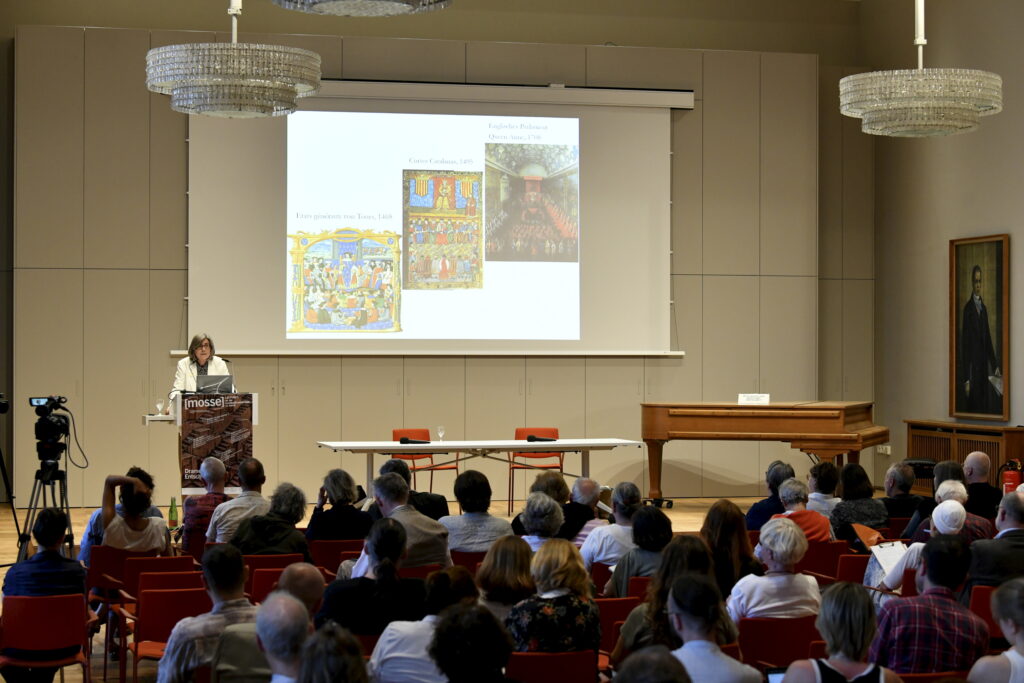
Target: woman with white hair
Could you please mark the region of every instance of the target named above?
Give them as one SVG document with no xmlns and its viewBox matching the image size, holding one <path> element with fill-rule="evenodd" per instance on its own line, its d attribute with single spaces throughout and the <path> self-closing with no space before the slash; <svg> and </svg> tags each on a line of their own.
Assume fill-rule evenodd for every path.
<svg viewBox="0 0 1024 683">
<path fill-rule="evenodd" d="M 806 509 L 809 498 L 809 488 L 805 483 L 795 478 L 791 478 L 782 482 L 779 487 L 779 497 L 785 509 L 784 513 L 774 515 L 773 518 L 788 518 L 801 528 L 809 542 L 826 542 L 835 539 L 829 518 L 819 512 Z"/>
<path fill-rule="evenodd" d="M 527 498 L 525 507 L 520 516 L 523 527 L 526 533 L 522 537 L 529 545 L 532 551 L 536 552 L 550 539 L 555 537 L 564 521 L 563 509 L 556 500 L 544 493 L 534 492 Z"/>
<path fill-rule="evenodd" d="M 238 548 L 245 555 L 259 555 L 302 554 L 305 562 L 313 563 L 304 534 L 295 528 L 305 515 L 306 505 L 304 493 L 291 483 L 283 482 L 276 489 L 270 500 L 270 507 L 267 515 L 259 515 L 243 520 L 230 543 Z"/>
<path fill-rule="evenodd" d="M 352 540 L 365 539 L 374 520 L 368 513 L 358 509 L 353 505 L 358 495 L 356 485 L 352 477 L 344 469 L 332 469 L 327 474 L 319 491 L 318 500 L 306 529 L 306 539 L 311 540 Z M 326 502 L 330 503 L 330 509 L 324 510 Z"/>
<path fill-rule="evenodd" d="M 904 572 L 908 569 L 916 569 L 922 565 L 922 552 L 926 543 L 916 542 L 911 544 L 895 566 L 879 580 L 875 579 L 882 570 L 873 556 L 865 575 L 865 585 L 875 585 L 884 591 L 895 591 L 902 588 Z M 933 527 L 936 534 L 956 535 L 960 533 L 964 525 L 967 514 L 961 501 L 951 498 L 941 502 L 932 512 L 929 527 Z M 948 481 L 941 484 L 940 489 L 948 485 L 955 485 L 964 488 L 962 482 Z"/>
<path fill-rule="evenodd" d="M 992 538 L 995 534 L 995 527 L 990 520 L 968 512 L 962 527 L 958 532 L 968 545 L 976 540 Z M 935 495 L 935 500 L 937 504 L 950 500 L 955 500 L 965 507 L 968 500 L 968 492 L 963 482 L 951 479 L 942 482 L 936 490 Z M 933 536 L 933 523 L 932 518 L 927 518 L 919 525 L 912 538 L 912 542 L 923 543 Z"/>
<path fill-rule="evenodd" d="M 727 609 L 732 619 L 738 623 L 740 619 L 749 617 L 792 618 L 818 614 L 821 598 L 817 583 L 813 577 L 796 573 L 795 567 L 807 551 L 808 543 L 804 534 L 793 521 L 782 517 L 769 520 L 762 528 L 756 553 L 766 568 L 765 576 L 747 575 L 736 583 L 727 601 Z"/>
</svg>

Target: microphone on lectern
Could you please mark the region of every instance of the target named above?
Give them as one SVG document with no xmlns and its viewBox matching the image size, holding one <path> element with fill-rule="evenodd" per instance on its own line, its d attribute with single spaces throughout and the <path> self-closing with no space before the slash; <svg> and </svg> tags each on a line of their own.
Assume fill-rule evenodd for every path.
<svg viewBox="0 0 1024 683">
<path fill-rule="evenodd" d="M 526 437 L 527 442 L 553 442 L 558 440 L 554 438 L 543 437 L 531 434 Z"/>
<path fill-rule="evenodd" d="M 402 444 L 428 444 L 431 442 L 428 440 L 424 440 L 412 439 L 408 437 L 401 437 L 398 441 Z"/>
</svg>

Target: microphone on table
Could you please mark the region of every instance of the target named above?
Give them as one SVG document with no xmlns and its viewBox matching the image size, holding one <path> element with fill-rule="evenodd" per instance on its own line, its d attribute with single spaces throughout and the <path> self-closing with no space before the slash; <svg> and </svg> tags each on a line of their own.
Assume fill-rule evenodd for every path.
<svg viewBox="0 0 1024 683">
<path fill-rule="evenodd" d="M 431 442 L 428 440 L 422 440 L 414 439 L 407 437 L 401 437 L 398 441 L 402 444 L 428 444 Z"/>
<path fill-rule="evenodd" d="M 527 442 L 553 442 L 558 440 L 554 438 L 543 437 L 531 434 L 526 437 Z"/>
</svg>

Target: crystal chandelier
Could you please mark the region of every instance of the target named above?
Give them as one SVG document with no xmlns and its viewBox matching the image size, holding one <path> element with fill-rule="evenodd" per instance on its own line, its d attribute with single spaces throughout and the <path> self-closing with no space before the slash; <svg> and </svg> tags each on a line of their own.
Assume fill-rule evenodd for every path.
<svg viewBox="0 0 1024 683">
<path fill-rule="evenodd" d="M 229 0 L 228 12 L 232 22 L 232 43 L 199 43 L 172 45 L 149 50 L 146 59 L 147 87 L 150 91 L 171 95 L 171 108 L 182 113 L 235 118 L 249 118 L 288 115 L 297 109 L 296 99 L 314 94 L 319 90 L 321 57 L 312 51 L 286 46 L 237 43 L 237 24 L 241 9 L 241 0 Z"/>
<path fill-rule="evenodd" d="M 318 14 L 350 16 L 390 16 L 416 13 L 445 8 L 450 4 L 450 0 L 273 0 L 274 4 L 283 8 Z"/>
<path fill-rule="evenodd" d="M 869 134 L 900 137 L 921 137 L 949 135 L 971 131 L 979 127 L 980 117 L 999 113 L 1002 109 L 1002 81 L 1000 75 L 980 70 L 923 67 L 924 30 L 924 0 L 915 0 L 915 43 L 918 53 L 918 69 L 869 72 L 845 77 L 839 81 L 841 114 L 862 119 L 862 131 Z"/>
</svg>

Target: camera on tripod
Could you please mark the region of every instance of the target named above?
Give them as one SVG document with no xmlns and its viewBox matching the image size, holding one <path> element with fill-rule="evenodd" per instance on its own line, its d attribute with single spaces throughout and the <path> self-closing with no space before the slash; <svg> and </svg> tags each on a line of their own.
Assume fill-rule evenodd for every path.
<svg viewBox="0 0 1024 683">
<path fill-rule="evenodd" d="M 28 398 L 30 405 L 34 407 L 38 418 L 35 424 L 35 437 L 37 441 L 37 456 L 42 463 L 41 467 L 55 468 L 58 464 L 62 453 L 66 451 L 67 445 L 63 440 L 69 436 L 69 420 L 67 416 L 54 414 L 54 410 L 63 409 L 63 405 L 67 403 L 67 398 L 62 396 Z"/>
</svg>

